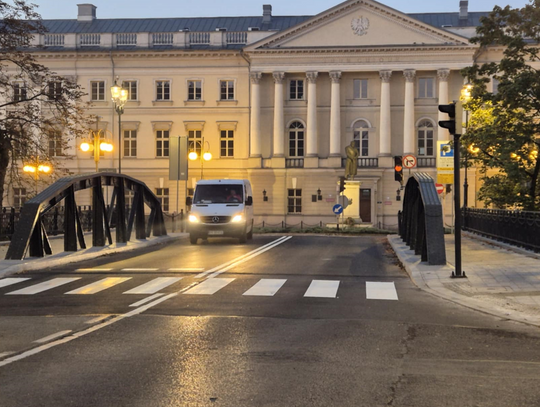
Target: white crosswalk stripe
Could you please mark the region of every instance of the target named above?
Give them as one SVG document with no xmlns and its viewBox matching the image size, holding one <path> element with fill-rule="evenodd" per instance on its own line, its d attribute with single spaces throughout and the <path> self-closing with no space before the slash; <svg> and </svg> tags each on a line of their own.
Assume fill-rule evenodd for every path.
<svg viewBox="0 0 540 407">
<path fill-rule="evenodd" d="M 30 278 L 7 278 L 0 280 L 0 288 L 6 287 L 17 283 L 25 281 L 30 280 Z"/>
<path fill-rule="evenodd" d="M 285 279 L 262 279 L 242 295 L 247 296 L 272 296 L 284 285 L 287 280 Z"/>
<path fill-rule="evenodd" d="M 213 278 L 207 280 L 187 291 L 182 294 L 212 295 L 232 282 L 236 278 Z"/>
<path fill-rule="evenodd" d="M 398 297 L 394 282 L 366 282 L 366 299 L 387 300 L 398 300 Z"/>
<path fill-rule="evenodd" d="M 131 277 L 109 277 L 98 281 L 82 287 L 65 293 L 66 294 L 88 295 L 97 293 L 107 289 L 124 282 L 131 279 Z"/>
<path fill-rule="evenodd" d="M 134 288 L 123 293 L 124 294 L 154 294 L 163 289 L 181 280 L 181 277 L 160 277 L 154 279 L 149 282 Z"/>
<path fill-rule="evenodd" d="M 310 285 L 308 289 L 304 295 L 304 297 L 332 298 L 336 297 L 340 282 L 331 280 L 313 280 Z"/>
<path fill-rule="evenodd" d="M 6 295 L 33 295 L 39 293 L 61 286 L 72 282 L 80 279 L 80 276 L 75 278 L 57 278 L 41 283 L 19 290 L 7 293 Z"/>
</svg>

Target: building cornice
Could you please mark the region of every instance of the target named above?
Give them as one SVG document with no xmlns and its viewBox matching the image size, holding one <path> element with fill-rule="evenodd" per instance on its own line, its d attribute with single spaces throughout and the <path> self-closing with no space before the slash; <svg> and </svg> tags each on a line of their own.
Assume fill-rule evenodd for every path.
<svg viewBox="0 0 540 407">
<path fill-rule="evenodd" d="M 80 50 L 48 51 L 39 51 L 34 53 L 35 58 L 52 59 L 68 59 L 81 58 L 85 59 L 106 58 L 110 58 L 111 54 L 115 58 L 192 58 L 209 58 L 207 57 L 218 58 L 236 56 L 241 57 L 241 50 L 212 50 L 198 51 L 180 50 L 163 52 L 159 51 L 139 50 L 135 51 L 121 51 L 102 49 L 104 50 L 80 51 Z"/>
</svg>

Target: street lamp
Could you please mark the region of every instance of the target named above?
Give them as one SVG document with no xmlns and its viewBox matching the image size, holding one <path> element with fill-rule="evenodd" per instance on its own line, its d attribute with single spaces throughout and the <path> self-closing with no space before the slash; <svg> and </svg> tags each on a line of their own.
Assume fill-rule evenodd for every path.
<svg viewBox="0 0 540 407">
<path fill-rule="evenodd" d="M 193 150 L 188 154 L 188 158 L 192 161 L 200 159 L 201 165 L 201 181 L 203 178 L 203 171 L 204 161 L 209 161 L 212 159 L 212 155 L 209 150 L 210 150 L 210 145 L 207 140 L 205 145 L 204 136 L 201 142 L 195 142 L 193 145 Z M 197 148 L 195 143 L 200 143 L 200 155 L 196 152 Z"/>
<path fill-rule="evenodd" d="M 468 153 L 469 149 L 467 147 L 465 150 L 464 182 L 463 189 L 464 187 L 463 207 L 467 209 L 468 203 L 468 180 L 467 176 L 468 162 Z M 465 103 L 469 102 L 471 98 L 471 91 L 473 86 L 468 83 L 463 86 L 461 93 L 461 101 Z M 469 109 L 465 108 L 465 134 L 468 129 L 468 110 Z"/>
<path fill-rule="evenodd" d="M 102 139 L 103 130 L 99 130 L 97 131 L 91 131 L 91 141 L 87 140 L 82 141 L 79 147 L 81 151 L 86 152 L 93 152 L 96 169 L 98 173 L 98 169 L 101 151 L 106 152 L 113 152 L 113 144 L 107 139 Z"/>
<path fill-rule="evenodd" d="M 118 157 L 119 173 L 121 173 L 121 150 L 122 152 L 121 143 L 121 134 L 122 130 L 121 125 L 121 116 L 124 112 L 124 107 L 127 101 L 128 97 L 128 90 L 117 84 L 118 76 L 115 80 L 115 84 L 111 88 L 112 101 L 114 102 L 115 109 L 118 114 L 118 129 L 119 133 L 118 138 Z"/>
<path fill-rule="evenodd" d="M 48 164 L 44 162 L 40 162 L 38 157 L 36 157 L 35 161 L 31 163 L 24 165 L 23 170 L 25 172 L 34 175 L 36 195 L 38 194 L 38 186 L 39 174 L 40 172 L 46 174 L 52 171 L 52 167 Z"/>
</svg>

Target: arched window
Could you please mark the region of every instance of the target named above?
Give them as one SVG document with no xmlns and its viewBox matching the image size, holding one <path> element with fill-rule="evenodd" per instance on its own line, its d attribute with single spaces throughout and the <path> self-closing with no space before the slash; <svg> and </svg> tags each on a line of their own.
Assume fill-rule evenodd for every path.
<svg viewBox="0 0 540 407">
<path fill-rule="evenodd" d="M 353 129 L 354 135 L 354 139 L 355 147 L 359 150 L 359 155 L 364 157 L 369 156 L 369 124 L 364 120 L 359 120 L 354 123 Z"/>
<path fill-rule="evenodd" d="M 434 155 L 434 127 L 433 123 L 429 120 L 422 120 L 418 125 L 417 129 L 418 151 L 418 156 L 424 156 L 429 157 Z"/>
<path fill-rule="evenodd" d="M 290 124 L 289 129 L 289 157 L 304 157 L 304 145 L 305 129 L 303 124 L 299 121 L 295 121 Z"/>
</svg>

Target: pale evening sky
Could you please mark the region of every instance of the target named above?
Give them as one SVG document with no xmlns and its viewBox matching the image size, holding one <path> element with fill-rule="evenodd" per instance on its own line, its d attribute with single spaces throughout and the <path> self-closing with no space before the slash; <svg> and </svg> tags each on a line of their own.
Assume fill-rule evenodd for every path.
<svg viewBox="0 0 540 407">
<path fill-rule="evenodd" d="M 77 4 L 84 3 L 90 3 L 97 6 L 97 18 L 151 18 L 184 17 L 246 16 L 257 16 L 262 15 L 262 4 L 272 4 L 274 15 L 315 15 L 340 3 L 340 0 L 234 0 L 230 1 L 222 0 L 200 0 L 196 1 L 180 0 L 28 0 L 38 6 L 38 11 L 44 19 L 75 19 L 77 15 Z M 459 0 L 387 0 L 379 2 L 405 13 L 434 12 L 459 12 Z M 509 5 L 514 8 L 523 7 L 530 0 L 469 0 L 469 11 L 491 11 L 495 5 L 504 6 Z"/>
</svg>

